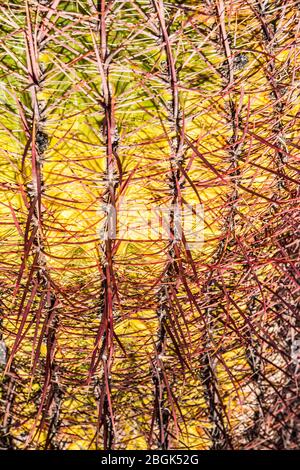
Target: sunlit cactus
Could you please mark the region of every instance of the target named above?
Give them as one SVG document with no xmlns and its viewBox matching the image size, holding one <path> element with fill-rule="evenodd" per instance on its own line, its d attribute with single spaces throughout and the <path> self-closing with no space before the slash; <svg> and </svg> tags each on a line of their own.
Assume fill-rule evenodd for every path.
<svg viewBox="0 0 300 470">
<path fill-rule="evenodd" d="M 40 450 L 99 449 L 182 449 L 205 450 L 295 449 L 300 447 L 299 398 L 300 346 L 300 247 L 299 132 L 300 8 L 297 0 L 188 0 L 179 2 L 162 0 L 3 0 L 0 5 L 0 192 L 1 230 L 0 259 L 0 448 Z"/>
</svg>

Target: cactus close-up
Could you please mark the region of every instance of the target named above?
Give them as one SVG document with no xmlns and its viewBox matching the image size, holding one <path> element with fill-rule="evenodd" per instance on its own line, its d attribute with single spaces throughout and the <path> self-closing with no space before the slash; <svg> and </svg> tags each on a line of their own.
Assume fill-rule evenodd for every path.
<svg viewBox="0 0 300 470">
<path fill-rule="evenodd" d="M 300 0 L 0 0 L 0 450 L 294 450 L 300 448 L 300 151 Z"/>
</svg>

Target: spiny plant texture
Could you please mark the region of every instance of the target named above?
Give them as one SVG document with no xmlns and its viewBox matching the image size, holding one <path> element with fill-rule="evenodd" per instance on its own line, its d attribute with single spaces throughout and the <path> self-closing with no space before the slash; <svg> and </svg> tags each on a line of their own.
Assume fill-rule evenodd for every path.
<svg viewBox="0 0 300 470">
<path fill-rule="evenodd" d="M 299 398 L 300 346 L 300 193 L 299 184 L 300 2 L 296 0 L 1 0 L 0 7 L 0 212 L 1 216 L 0 273 L 0 448 L 7 449 L 294 449 L 300 447 Z M 190 244 L 191 227 L 184 227 L 177 209 L 201 207 L 202 215 L 191 228 L 197 238 Z M 153 236 L 145 213 L 162 209 L 167 236 Z M 131 222 L 131 231 L 112 234 L 112 220 Z"/>
</svg>

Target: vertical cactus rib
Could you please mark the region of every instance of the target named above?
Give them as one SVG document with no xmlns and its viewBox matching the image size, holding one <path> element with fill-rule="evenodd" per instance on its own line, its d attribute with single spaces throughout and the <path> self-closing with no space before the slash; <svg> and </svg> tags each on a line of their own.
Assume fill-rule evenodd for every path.
<svg viewBox="0 0 300 470">
<path fill-rule="evenodd" d="M 102 342 L 99 352 L 103 373 L 102 377 L 95 378 L 95 393 L 98 403 L 99 416 L 98 429 L 103 428 L 103 449 L 110 449 L 114 448 L 115 432 L 116 434 L 111 388 L 111 377 L 114 352 L 114 301 L 116 293 L 114 276 L 113 259 L 115 252 L 115 246 L 110 229 L 110 211 L 116 211 L 116 190 L 119 183 L 118 178 L 118 136 L 115 118 L 115 106 L 112 88 L 110 81 L 110 69 L 107 28 L 106 23 L 110 14 L 111 2 L 101 0 L 97 7 L 98 20 L 99 50 L 95 38 L 94 43 L 97 64 L 101 78 L 104 116 L 102 127 L 102 133 L 106 154 L 105 188 L 102 200 L 103 204 L 108 207 L 106 214 L 106 220 L 104 224 L 104 240 L 100 242 L 101 256 L 102 282 L 101 305 L 102 303 L 101 320 Z"/>
</svg>

